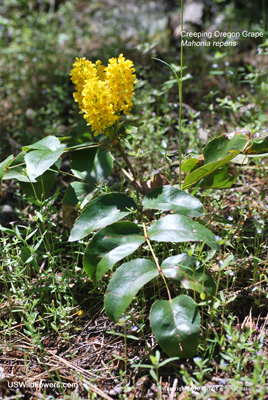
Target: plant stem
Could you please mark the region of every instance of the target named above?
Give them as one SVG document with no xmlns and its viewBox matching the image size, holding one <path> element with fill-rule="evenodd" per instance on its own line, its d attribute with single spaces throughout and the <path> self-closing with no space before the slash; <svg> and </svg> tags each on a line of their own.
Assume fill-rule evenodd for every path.
<svg viewBox="0 0 268 400">
<path fill-rule="evenodd" d="M 266 1 L 262 0 L 262 6 L 263 20 L 263 24 L 264 38 L 266 38 L 266 15 L 265 2 Z"/>
<path fill-rule="evenodd" d="M 125 174 L 127 178 L 131 181 L 133 180 L 133 177 L 124 169 L 119 161 L 111 154 L 111 156 L 114 162 L 115 163 L 120 167 L 121 171 Z"/>
<path fill-rule="evenodd" d="M 181 174 L 182 154 L 182 84 L 183 64 L 183 44 L 182 46 L 183 38 L 181 34 L 181 40 L 180 61 L 180 73 L 179 94 L 179 99 L 180 103 L 179 114 L 179 186 L 181 189 Z M 181 0 L 181 33 L 183 29 L 183 0 Z"/>
<path fill-rule="evenodd" d="M 125 325 L 124 326 L 124 359 L 125 373 L 127 373 L 127 364 L 128 360 L 127 355 L 127 337 Z"/>
<path fill-rule="evenodd" d="M 118 151 L 123 158 L 131 172 L 134 180 L 137 180 L 138 178 L 136 172 L 132 166 L 125 152 L 121 146 L 119 142 L 114 148 Z"/>
<path fill-rule="evenodd" d="M 169 301 L 172 301 L 171 295 L 168 287 L 166 279 L 159 264 L 158 260 L 155 254 L 148 236 L 145 224 L 143 221 L 143 226 L 144 234 L 145 238 L 151 252 L 155 262 L 157 268 L 165 284 L 168 295 Z"/>
</svg>

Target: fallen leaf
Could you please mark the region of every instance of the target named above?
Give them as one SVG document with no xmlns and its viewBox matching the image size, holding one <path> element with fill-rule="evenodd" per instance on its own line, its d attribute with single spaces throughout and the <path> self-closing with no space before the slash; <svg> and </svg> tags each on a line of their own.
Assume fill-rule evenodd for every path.
<svg viewBox="0 0 268 400">
<path fill-rule="evenodd" d="M 171 184 L 164 174 L 162 173 L 156 173 L 151 179 L 147 181 L 143 181 L 135 180 L 131 182 L 132 186 L 136 188 L 140 193 L 145 195 L 149 193 L 152 190 L 160 186 L 169 185 Z"/>
</svg>

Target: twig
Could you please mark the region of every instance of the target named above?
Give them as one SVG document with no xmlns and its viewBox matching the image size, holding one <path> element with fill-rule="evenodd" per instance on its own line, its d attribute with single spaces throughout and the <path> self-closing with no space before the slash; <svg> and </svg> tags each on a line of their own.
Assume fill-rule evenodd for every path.
<svg viewBox="0 0 268 400">
<path fill-rule="evenodd" d="M 155 254 L 148 236 L 145 224 L 143 221 L 143 226 L 144 234 L 146 241 L 149 247 L 155 262 L 157 268 L 165 284 L 169 299 L 170 303 L 172 300 L 171 295 L 169 289 L 164 275 L 160 266 L 157 258 Z"/>
</svg>

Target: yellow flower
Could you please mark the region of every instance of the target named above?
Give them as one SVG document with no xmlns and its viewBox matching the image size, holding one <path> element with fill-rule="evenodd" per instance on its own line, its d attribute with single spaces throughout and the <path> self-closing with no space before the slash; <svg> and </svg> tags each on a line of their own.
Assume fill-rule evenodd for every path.
<svg viewBox="0 0 268 400">
<path fill-rule="evenodd" d="M 122 54 L 117 58 L 111 58 L 107 67 L 103 66 L 99 60 L 94 64 L 84 58 L 80 59 L 77 58 L 70 75 L 72 81 L 75 85 L 77 92 L 74 93 L 74 98 L 82 112 L 88 124 L 91 126 L 95 136 L 101 133 L 109 134 L 107 129 L 116 123 L 120 118 L 122 112 L 128 115 L 133 105 L 132 102 L 134 87 L 136 77 L 134 73 L 133 62 L 124 58 Z"/>
<path fill-rule="evenodd" d="M 122 111 L 126 114 L 128 114 L 132 107 L 132 99 L 134 88 L 134 84 L 136 76 L 134 74 L 135 70 L 133 67 L 133 62 L 125 59 L 121 53 L 118 59 L 113 58 L 109 60 L 109 65 L 105 68 L 106 76 L 106 82 L 108 83 L 109 87 L 113 88 L 112 95 L 112 100 L 114 108 L 118 111 Z"/>
<path fill-rule="evenodd" d="M 75 84 L 75 88 L 78 92 L 74 93 L 74 98 L 78 103 L 80 108 L 81 108 L 82 102 L 82 97 L 81 93 L 84 87 L 86 79 L 91 79 L 97 75 L 96 67 L 92 62 L 85 59 L 86 58 L 82 58 L 80 59 L 76 58 L 76 62 L 73 64 L 73 68 L 70 75 L 71 75 L 71 79 L 74 84 Z"/>
<path fill-rule="evenodd" d="M 98 132 L 104 132 L 106 128 L 107 128 L 114 124 L 119 118 L 119 116 L 115 114 L 111 100 L 111 90 L 104 81 L 99 80 L 98 78 L 94 78 L 87 81 L 82 92 L 82 105 L 81 109 L 88 124 L 92 126 L 92 130 L 98 134 Z"/>
</svg>

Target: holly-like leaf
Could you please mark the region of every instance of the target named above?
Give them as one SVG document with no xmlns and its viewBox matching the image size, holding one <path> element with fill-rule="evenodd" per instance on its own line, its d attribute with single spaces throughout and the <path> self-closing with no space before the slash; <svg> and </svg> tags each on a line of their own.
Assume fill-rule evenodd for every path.
<svg viewBox="0 0 268 400">
<path fill-rule="evenodd" d="M 57 137 L 53 136 L 48 136 L 33 144 L 25 146 L 22 149 L 23 151 L 34 150 L 53 151 L 52 152 L 62 148 L 65 148 L 65 146 L 61 144 L 60 140 Z"/>
<path fill-rule="evenodd" d="M 243 150 L 248 142 L 248 138 L 242 134 L 235 134 L 230 141 L 226 135 L 222 135 L 211 140 L 205 147 L 203 153 L 204 154 L 205 164 L 210 164 L 223 159 L 230 154 L 230 151 L 235 152 L 239 152 Z"/>
<path fill-rule="evenodd" d="M 136 203 L 129 197 L 123 194 L 119 193 L 111 193 L 109 194 L 101 195 L 89 203 L 85 208 L 73 227 L 68 241 L 74 241 L 79 240 L 83 238 L 95 230 L 103 228 L 111 224 L 120 220 L 132 212 L 131 209 L 132 208 L 136 209 Z"/>
<path fill-rule="evenodd" d="M 54 165 L 52 165 L 50 169 L 44 172 L 41 176 L 37 177 L 34 181 L 29 182 L 29 178 L 28 177 L 26 182 L 24 181 L 20 182 L 20 185 L 22 189 L 27 196 L 31 198 L 37 198 L 41 200 L 45 196 L 47 196 L 53 187 L 57 178 L 61 160 L 59 158 Z"/>
<path fill-rule="evenodd" d="M 200 201 L 194 197 L 188 194 L 174 186 L 166 185 L 165 186 L 161 186 L 153 190 L 148 194 L 145 197 L 142 204 L 145 209 L 155 209 L 165 211 L 173 211 L 179 214 L 191 216 L 199 216 L 203 214 L 203 207 Z"/>
<path fill-rule="evenodd" d="M 157 300 L 153 305 L 150 314 L 150 320 L 152 331 L 157 341 L 164 351 L 171 357 L 178 356 L 178 357 L 187 358 L 192 357 L 195 355 L 197 347 L 200 327 L 200 318 L 197 307 L 193 300 L 189 297 L 185 295 L 181 295 L 171 300 Z"/>
<path fill-rule="evenodd" d="M 135 260 L 122 264 L 116 271 L 111 280 L 107 288 L 104 303 L 106 313 L 113 322 L 117 322 L 118 320 L 129 305 L 134 297 L 143 286 L 151 280 L 158 276 L 159 272 L 156 266 L 152 261 L 145 259 L 135 259 Z"/>
<path fill-rule="evenodd" d="M 24 172 L 25 168 L 25 158 L 26 152 L 20 152 L 14 159 L 9 166 L 10 167 L 5 173 L 3 179 L 4 180 L 14 179 L 21 182 L 29 182 L 29 179 Z M 33 178 L 32 182 L 36 182 L 35 178 L 34 180 Z"/>
<path fill-rule="evenodd" d="M 90 183 L 96 183 L 100 182 L 105 179 L 110 175 L 112 168 L 112 158 L 110 152 L 100 147 L 96 148 L 97 147 L 80 150 L 73 152 L 71 159 L 70 164 L 73 174 L 77 177 L 86 181 Z"/>
<path fill-rule="evenodd" d="M 202 165 L 204 160 L 202 159 L 192 158 L 187 160 L 183 163 L 181 168 L 183 172 L 188 173 L 192 172 L 195 168 L 196 169 Z"/>
<path fill-rule="evenodd" d="M 245 149 L 248 142 L 248 138 L 242 134 L 239 133 L 234 135 L 231 139 L 228 139 L 228 135 L 222 135 L 213 139 L 205 146 L 204 151 L 204 165 L 199 168 L 195 169 L 188 175 L 186 177 L 183 184 L 183 189 L 187 188 L 198 182 L 214 172 L 228 163 L 233 159 Z"/>
<path fill-rule="evenodd" d="M 198 182 L 206 177 L 211 174 L 218 169 L 223 167 L 223 166 L 229 162 L 239 154 L 239 151 L 233 151 L 228 155 L 224 158 L 218 161 L 203 165 L 202 167 L 196 169 L 188 175 L 186 177 L 183 184 L 183 189 L 187 188 Z"/>
<path fill-rule="evenodd" d="M 186 252 L 182 254 L 170 257 L 164 260 L 161 266 L 162 271 L 165 276 L 174 280 L 180 282 L 185 289 L 191 289 L 200 293 L 204 293 L 210 297 L 215 295 L 216 285 L 214 280 L 209 272 L 202 266 L 197 266 L 196 261 L 194 257 L 190 257 Z"/>
<path fill-rule="evenodd" d="M 204 188 L 212 188 L 225 189 L 231 187 L 236 179 L 236 176 L 230 176 L 228 172 L 227 166 L 226 165 L 218 169 L 203 179 L 200 186 Z"/>
<path fill-rule="evenodd" d="M 35 179 L 40 176 L 46 171 L 55 163 L 58 161 L 63 152 L 65 147 L 61 145 L 61 147 L 55 150 L 35 150 L 31 151 L 25 155 L 25 159 L 27 171 L 30 180 Z"/>
<path fill-rule="evenodd" d="M 85 252 L 83 262 L 85 271 L 92 280 L 98 280 L 116 263 L 136 251 L 141 244 L 145 241 L 145 239 L 139 227 L 131 222 L 123 221 L 121 222 L 115 223 L 101 230 L 97 233 L 89 244 Z"/>
<path fill-rule="evenodd" d="M 159 219 L 155 222 L 151 226 L 148 230 L 148 235 L 150 239 L 160 242 L 175 242 L 202 241 L 204 242 L 213 249 L 218 250 L 219 246 L 217 242 L 214 234 L 208 229 L 199 223 L 185 216 L 181 215 L 169 215 Z"/>
<path fill-rule="evenodd" d="M 26 152 L 21 152 L 11 163 L 8 170 L 7 169 L 3 178 L 5 180 L 10 179 L 14 179 L 20 182 L 20 186 L 24 192 L 28 197 L 41 199 L 44 195 L 46 196 L 52 188 L 56 180 L 61 160 L 57 160 L 55 164 L 48 170 L 46 171 L 40 176 L 36 178 L 29 178 L 25 172 L 25 160 Z"/>
<path fill-rule="evenodd" d="M 248 150 L 247 154 L 250 154 L 251 156 L 256 155 L 254 156 L 261 155 L 267 155 L 268 153 L 268 135 L 266 130 L 264 137 L 258 137 L 253 140 L 251 145 Z"/>
</svg>

